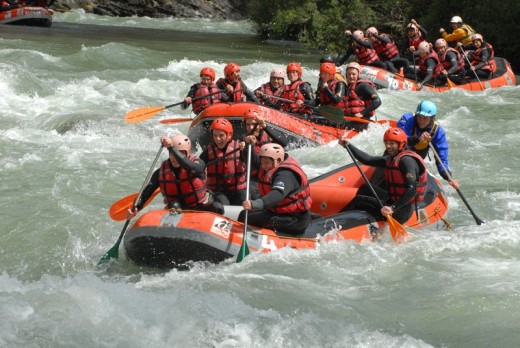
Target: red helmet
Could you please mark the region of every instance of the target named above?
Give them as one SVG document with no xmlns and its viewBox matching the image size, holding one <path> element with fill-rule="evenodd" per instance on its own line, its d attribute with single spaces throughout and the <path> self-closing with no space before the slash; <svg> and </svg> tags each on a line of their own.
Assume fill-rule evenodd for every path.
<svg viewBox="0 0 520 348">
<path fill-rule="evenodd" d="M 389 141 L 393 141 L 397 142 L 401 144 L 400 149 L 403 149 L 406 145 L 408 136 L 406 134 L 402 129 L 396 127 L 392 128 L 389 128 L 384 134 L 383 142 Z"/>
<path fill-rule="evenodd" d="M 216 119 L 212 122 L 210 127 L 210 131 L 216 130 L 220 130 L 225 132 L 228 136 L 230 138 L 232 137 L 233 133 L 233 127 L 231 123 L 231 122 L 224 118 L 220 118 Z"/>
<path fill-rule="evenodd" d="M 297 71 L 300 77 L 301 75 L 302 77 L 302 69 L 300 64 L 296 62 L 291 62 L 293 63 L 288 64 L 286 71 L 287 71 L 287 75 L 290 71 Z"/>
<path fill-rule="evenodd" d="M 275 167 L 284 160 L 284 156 L 285 154 L 284 149 L 281 145 L 274 143 L 263 144 L 258 155 L 260 157 L 268 157 L 272 159 L 273 159 Z"/>
<path fill-rule="evenodd" d="M 227 77 L 231 76 L 234 72 L 239 71 L 240 71 L 240 66 L 237 64 L 233 62 L 231 62 L 226 65 L 224 69 L 224 73 L 225 77 Z"/>
<path fill-rule="evenodd" d="M 176 135 L 171 138 L 172 144 L 173 147 L 179 151 L 185 151 L 189 154 L 191 147 L 191 142 L 189 138 L 185 135 L 183 134 L 179 134 L 177 135 Z"/>
<path fill-rule="evenodd" d="M 335 64 L 331 63 L 322 63 L 320 67 L 320 72 L 325 72 L 332 76 L 334 76 L 336 72 L 336 68 Z"/>
<path fill-rule="evenodd" d="M 214 81 L 215 79 L 215 71 L 210 67 L 205 67 L 200 70 L 200 75 L 202 78 L 202 75 L 206 75 L 211 77 L 211 81 Z"/>
<path fill-rule="evenodd" d="M 249 119 L 257 119 L 259 115 L 257 111 L 252 109 L 248 109 L 243 115 L 243 120 L 244 122 L 248 120 Z"/>
</svg>

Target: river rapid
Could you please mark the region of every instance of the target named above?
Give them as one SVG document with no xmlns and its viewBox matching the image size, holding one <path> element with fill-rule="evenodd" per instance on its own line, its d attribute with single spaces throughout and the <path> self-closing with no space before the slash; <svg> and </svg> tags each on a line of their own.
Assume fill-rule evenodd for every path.
<svg viewBox="0 0 520 348">
<path fill-rule="evenodd" d="M 424 230 L 409 230 L 412 240 L 396 246 L 387 235 L 378 241 L 358 244 L 348 241 L 324 244 L 315 250 L 281 250 L 267 254 L 253 254 L 237 265 L 233 259 L 218 265 L 196 264 L 188 271 L 141 269 L 123 259 L 98 268 L 99 258 L 114 245 L 124 224 L 111 220 L 106 212 L 113 202 L 139 189 L 159 147 L 160 135 L 187 132 L 189 123 L 163 126 L 158 119 L 190 116 L 189 110 L 173 108 L 134 126 L 124 122 L 124 114 L 139 107 L 168 105 L 183 99 L 203 66 L 212 65 L 220 76 L 227 61 L 240 63 L 244 80 L 251 89 L 267 81 L 269 72 L 292 61 L 302 61 L 305 78 L 316 88 L 320 52 L 308 52 L 288 43 L 261 42 L 254 35 L 251 23 L 139 18 L 105 18 L 76 11 L 57 15 L 51 28 L 0 26 L 0 189 L 0 347 L 503 347 L 515 347 L 520 341 L 520 170 L 520 122 L 516 119 L 520 102 L 519 86 L 478 92 L 450 91 L 442 94 L 379 90 L 384 105 L 378 110 L 379 118 L 397 119 L 424 99 L 435 101 L 450 144 L 450 167 L 471 207 L 486 223 L 478 227 L 455 190 L 446 185 L 450 208 L 446 217 L 454 226 L 448 231 L 440 224 Z M 291 150 L 311 178 L 350 161 L 346 151 L 333 144 L 320 147 Z M 352 142 L 372 154 L 381 153 L 384 127 L 374 125 Z M 159 199 L 151 207 L 160 207 Z"/>
</svg>

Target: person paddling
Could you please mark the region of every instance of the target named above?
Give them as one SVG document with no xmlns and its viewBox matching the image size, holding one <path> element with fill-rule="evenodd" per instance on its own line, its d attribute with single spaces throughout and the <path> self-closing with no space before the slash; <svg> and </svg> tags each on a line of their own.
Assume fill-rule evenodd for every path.
<svg viewBox="0 0 520 348">
<path fill-rule="evenodd" d="M 276 68 L 271 71 L 270 75 L 270 79 L 268 83 L 263 84 L 255 90 L 255 95 L 259 100 L 261 105 L 264 105 L 278 110 L 283 108 L 283 102 L 280 101 L 279 98 L 273 98 L 270 96 L 281 97 L 285 89 L 285 79 L 286 75 L 283 69 Z"/>
<path fill-rule="evenodd" d="M 201 81 L 199 83 L 192 85 L 181 107 L 185 110 L 191 103 L 192 105 L 192 109 L 195 114 L 199 114 L 203 110 L 209 106 L 220 102 L 222 98 L 222 93 L 218 93 L 220 88 L 214 83 L 215 77 L 215 71 L 210 67 L 205 67 L 201 69 L 200 74 Z M 192 103 L 193 98 L 197 98 L 197 100 Z M 206 98 L 200 98 L 206 96 Z"/>
<path fill-rule="evenodd" d="M 289 83 L 286 85 L 285 90 L 282 96 L 285 99 L 295 101 L 291 103 L 284 102 L 283 111 L 297 114 L 307 119 L 312 113 L 312 108 L 316 105 L 311 85 L 309 83 L 302 80 L 302 68 L 300 64 L 296 62 L 288 63 L 286 70 Z"/>
<path fill-rule="evenodd" d="M 227 102 L 235 102 L 248 101 L 260 104 L 257 98 L 252 91 L 248 89 L 248 88 L 242 80 L 240 75 L 241 69 L 239 65 L 233 62 L 229 62 L 224 69 L 224 78 L 219 78 L 216 83 L 219 89 L 227 91 L 222 95 L 222 101 Z"/>
</svg>

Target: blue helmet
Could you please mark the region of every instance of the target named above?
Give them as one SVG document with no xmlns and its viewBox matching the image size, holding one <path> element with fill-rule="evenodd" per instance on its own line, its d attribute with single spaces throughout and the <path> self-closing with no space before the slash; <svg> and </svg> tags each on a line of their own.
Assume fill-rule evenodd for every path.
<svg viewBox="0 0 520 348">
<path fill-rule="evenodd" d="M 437 111 L 436 105 L 432 102 L 427 100 L 423 100 L 425 101 L 420 102 L 417 107 L 416 114 L 418 114 L 425 117 L 432 117 L 436 115 Z"/>
</svg>

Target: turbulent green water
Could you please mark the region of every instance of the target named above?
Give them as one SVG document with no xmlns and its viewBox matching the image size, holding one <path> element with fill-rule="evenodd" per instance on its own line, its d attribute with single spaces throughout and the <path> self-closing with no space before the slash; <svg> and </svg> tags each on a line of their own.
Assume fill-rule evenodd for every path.
<svg viewBox="0 0 520 348">
<path fill-rule="evenodd" d="M 396 246 L 389 238 L 373 243 L 356 244 L 351 242 L 323 244 L 318 250 L 282 250 L 269 254 L 250 256 L 240 264 L 196 265 L 188 272 L 160 272 L 138 268 L 123 260 L 98 269 L 97 261 L 115 242 L 124 224 L 110 220 L 107 211 L 113 202 L 139 189 L 158 148 L 160 135 L 187 132 L 187 124 L 165 126 L 156 122 L 161 118 L 190 115 L 174 107 L 138 125 L 124 124 L 124 113 L 141 106 L 166 105 L 182 100 L 203 66 L 210 65 L 219 73 L 230 59 L 240 64 L 245 82 L 255 88 L 267 80 L 269 71 L 296 59 L 304 64 L 304 77 L 316 87 L 319 53 L 309 53 L 284 44 L 262 43 L 252 34 L 250 23 L 104 18 L 73 12 L 57 15 L 52 28 L 0 27 L 0 176 L 0 268 L 0 347 L 463 347 L 514 347 L 520 340 L 518 329 L 520 302 L 520 231 L 519 124 L 517 117 L 520 95 L 518 86 L 480 92 L 451 91 L 443 94 L 380 91 L 383 104 L 378 117 L 396 119 L 426 97 L 438 104 L 441 123 L 449 135 L 451 167 L 467 200 L 486 224 L 478 227 L 455 191 L 446 187 L 450 208 L 447 218 L 453 225 L 452 231 L 434 228 L 412 232 L 412 241 Z M 337 145 L 298 150 L 292 152 L 312 177 L 349 161 L 347 153 Z M 370 153 L 380 153 L 383 128 L 374 127 L 353 142 Z"/>
</svg>

